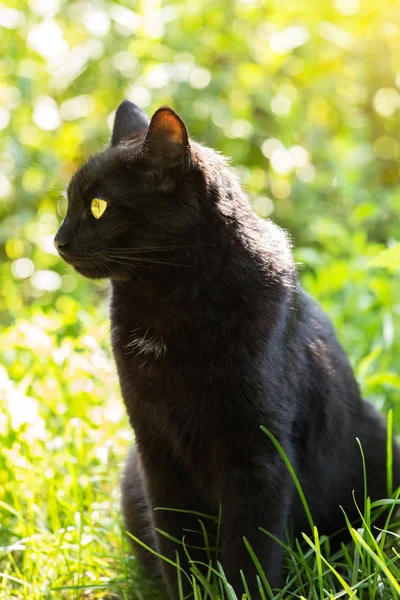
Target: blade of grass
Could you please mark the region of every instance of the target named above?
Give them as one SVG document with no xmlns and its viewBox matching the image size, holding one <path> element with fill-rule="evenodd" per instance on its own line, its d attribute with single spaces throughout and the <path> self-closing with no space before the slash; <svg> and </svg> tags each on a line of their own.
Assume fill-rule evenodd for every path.
<svg viewBox="0 0 400 600">
<path fill-rule="evenodd" d="M 196 511 L 189 510 L 183 509 L 178 509 L 166 507 L 156 507 L 155 506 L 154 511 L 164 510 L 165 511 L 176 512 L 185 514 L 189 514 L 203 518 L 209 520 L 216 521 L 216 517 L 214 516 L 209 515 Z"/>
<path fill-rule="evenodd" d="M 314 539 L 317 550 L 316 556 L 317 566 L 318 579 L 320 595 L 320 599 L 323 600 L 324 594 L 323 584 L 322 565 L 320 543 L 317 527 L 314 525 Z"/>
<path fill-rule="evenodd" d="M 246 579 L 242 570 L 241 569 L 240 573 L 243 584 L 247 598 L 247 600 L 251 600 L 251 596 L 248 588 Z"/>
<path fill-rule="evenodd" d="M 362 538 L 356 530 L 352 529 L 351 532 L 353 539 L 357 539 L 374 561 L 378 564 L 381 569 L 385 574 L 391 585 L 391 589 L 395 592 L 397 596 L 400 596 L 400 585 L 396 581 L 387 566 L 381 558 L 376 554 L 373 551 L 367 543 Z"/>
<path fill-rule="evenodd" d="M 264 590 L 262 585 L 261 580 L 259 576 L 256 576 L 257 584 L 260 594 L 262 600 L 266 600 L 266 598 Z"/>
<path fill-rule="evenodd" d="M 238 600 L 235 592 L 232 587 L 227 580 L 225 573 L 221 564 L 221 563 L 218 562 L 218 568 L 219 572 L 224 584 L 224 587 L 228 597 L 228 600 Z"/>
<path fill-rule="evenodd" d="M 178 592 L 178 596 L 180 600 L 183 600 L 184 596 L 183 594 L 183 590 L 181 572 L 180 562 L 178 550 L 175 553 L 176 558 L 177 570 L 177 576 Z"/>
<path fill-rule="evenodd" d="M 366 508 L 367 500 L 367 482 L 366 467 L 365 458 L 363 450 L 362 445 L 359 438 L 355 438 L 359 446 L 362 460 L 363 474 L 364 494 L 364 513 Z"/>
<path fill-rule="evenodd" d="M 261 426 L 261 430 L 266 434 L 273 443 L 275 447 L 278 451 L 290 473 L 302 503 L 307 516 L 308 521 L 310 525 L 311 530 L 313 530 L 314 524 L 308 504 L 302 489 L 299 481 L 293 467 L 284 450 L 281 445 L 272 433 L 267 429 L 263 426 Z"/>
<path fill-rule="evenodd" d="M 387 490 L 388 496 L 392 496 L 393 492 L 393 409 L 389 409 L 387 417 Z"/>
<path fill-rule="evenodd" d="M 127 535 L 137 543 L 147 550 L 152 554 L 176 568 L 181 568 L 177 563 L 159 553 L 147 545 L 138 538 L 131 533 L 127 531 Z"/>
<path fill-rule="evenodd" d="M 351 588 L 345 581 L 338 571 L 320 554 L 322 560 L 329 568 L 341 584 L 348 595 L 350 599 L 354 598 L 357 592 Z M 303 537 L 306 541 L 313 549 L 317 553 L 318 551 L 316 547 L 308 536 L 303 532 Z"/>
<path fill-rule="evenodd" d="M 261 580 L 270 598 L 273 598 L 274 594 L 273 595 L 272 589 L 263 570 L 258 558 L 255 553 L 247 539 L 244 536 L 243 539 L 244 543 L 248 551 L 257 570 Z"/>
</svg>

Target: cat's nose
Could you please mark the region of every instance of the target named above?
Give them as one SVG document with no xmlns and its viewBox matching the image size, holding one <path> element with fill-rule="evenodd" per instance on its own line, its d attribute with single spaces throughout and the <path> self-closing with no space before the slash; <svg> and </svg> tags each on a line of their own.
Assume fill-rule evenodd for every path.
<svg viewBox="0 0 400 600">
<path fill-rule="evenodd" d="M 71 251 L 72 241 L 70 232 L 66 226 L 64 221 L 60 227 L 55 236 L 54 241 L 54 245 L 56 249 L 60 255 L 65 255 Z"/>
<path fill-rule="evenodd" d="M 73 237 L 71 229 L 66 218 L 62 223 L 56 233 L 54 240 L 54 245 L 59 254 L 63 256 L 71 252 Z"/>
<path fill-rule="evenodd" d="M 54 245 L 56 249 L 59 253 L 65 253 L 67 252 L 70 245 L 68 242 L 63 240 L 57 239 L 57 235 L 54 240 Z"/>
</svg>

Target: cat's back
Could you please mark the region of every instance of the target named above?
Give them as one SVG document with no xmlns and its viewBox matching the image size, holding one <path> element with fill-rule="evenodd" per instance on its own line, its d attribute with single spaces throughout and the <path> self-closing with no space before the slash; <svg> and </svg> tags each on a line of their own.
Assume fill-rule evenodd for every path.
<svg viewBox="0 0 400 600">
<path fill-rule="evenodd" d="M 359 389 L 355 379 L 351 365 L 338 339 L 331 320 L 316 300 L 312 297 L 299 286 L 299 347 L 303 355 L 303 361 L 308 365 L 303 370 L 308 376 L 309 383 L 314 390 L 322 396 L 327 394 L 331 397 L 336 399 L 336 403 L 344 403 L 351 404 L 359 400 Z"/>
</svg>

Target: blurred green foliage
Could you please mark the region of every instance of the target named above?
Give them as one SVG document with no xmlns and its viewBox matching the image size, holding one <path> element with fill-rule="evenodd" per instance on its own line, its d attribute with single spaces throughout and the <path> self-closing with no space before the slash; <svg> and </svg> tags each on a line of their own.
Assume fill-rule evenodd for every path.
<svg viewBox="0 0 400 600">
<path fill-rule="evenodd" d="M 400 428 L 400 7 L 396 0 L 141 0 L 122 4 L 118 0 L 7 0 L 0 4 L 0 487 L 4 490 L 1 539 L 5 560 L 0 597 L 10 599 L 6 588 L 14 580 L 13 589 L 24 589 L 27 598 L 64 597 L 43 594 L 51 586 L 90 581 L 96 566 L 87 567 L 94 554 L 88 540 L 84 571 L 79 561 L 83 551 L 75 532 L 88 532 L 99 554 L 106 548 L 113 557 L 119 550 L 116 536 L 108 543 L 104 538 L 119 527 L 114 523 L 104 524 L 104 536 L 96 520 L 103 509 L 109 515 L 110 486 L 115 491 L 119 464 L 130 434 L 116 395 L 118 389 L 108 347 L 107 284 L 89 283 L 64 265 L 55 253 L 51 240 L 66 209 L 62 192 L 70 176 L 89 154 L 107 145 L 115 109 L 125 96 L 151 113 L 162 104 L 170 104 L 183 116 L 193 137 L 233 158 L 232 162 L 260 216 L 270 216 L 292 233 L 303 286 L 321 302 L 334 321 L 365 394 L 384 410 L 393 407 L 397 432 Z M 57 548 L 66 540 L 66 566 Z M 99 578 L 109 567 L 97 564 Z"/>
<path fill-rule="evenodd" d="M 99 313 L 97 297 L 106 298 L 105 286 L 84 281 L 64 266 L 53 250 L 52 238 L 66 207 L 62 192 L 70 176 L 88 155 L 107 144 L 115 108 L 125 96 L 150 112 L 162 104 L 171 104 L 185 119 L 193 137 L 229 155 L 259 215 L 272 217 L 292 233 L 305 286 L 322 302 L 334 319 L 342 340 L 356 364 L 379 347 L 370 371 L 393 371 L 380 398 L 395 398 L 390 392 L 400 373 L 393 357 L 399 354 L 399 302 L 398 295 L 400 189 L 398 185 L 400 160 L 398 133 L 400 122 L 400 7 L 390 0 L 350 0 L 290 2 L 251 0 L 217 2 L 202 0 L 166 2 L 147 0 L 126 4 L 104 1 L 16 0 L 0 7 L 0 224 L 0 317 L 6 325 L 39 309 L 61 313 L 65 322 L 60 334 L 79 334 L 82 323 L 73 319 L 78 305 L 81 315 Z M 374 393 L 380 384 L 367 378 L 367 393 Z M 105 316 L 105 301 L 100 304 Z"/>
</svg>

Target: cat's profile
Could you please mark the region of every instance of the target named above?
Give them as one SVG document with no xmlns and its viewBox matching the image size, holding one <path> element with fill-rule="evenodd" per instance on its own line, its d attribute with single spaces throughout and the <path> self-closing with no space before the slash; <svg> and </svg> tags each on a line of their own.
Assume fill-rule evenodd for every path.
<svg viewBox="0 0 400 600">
<path fill-rule="evenodd" d="M 122 486 L 124 514 L 128 531 L 174 562 L 178 550 L 182 567 L 189 572 L 187 558 L 179 542 L 183 537 L 193 560 L 208 562 L 200 542 L 198 513 L 216 515 L 221 505 L 220 559 L 226 575 L 238 595 L 242 590 L 241 568 L 253 599 L 258 597 L 255 566 L 242 539 L 246 536 L 273 588 L 281 584 L 282 551 L 279 545 L 259 530 L 260 526 L 282 540 L 289 523 L 297 534 L 309 527 L 291 477 L 274 445 L 260 428 L 263 424 L 279 441 L 296 470 L 319 532 L 327 535 L 345 526 L 341 505 L 351 520 L 358 517 L 352 490 L 362 511 L 364 493 L 362 459 L 356 437 L 361 441 L 366 463 L 369 496 L 374 500 L 387 496 L 386 433 L 384 422 L 371 405 L 362 400 L 352 370 L 326 315 L 300 287 L 287 236 L 279 227 L 256 216 L 238 182 L 221 155 L 190 140 L 184 122 L 169 108 L 161 108 L 151 118 L 127 100 L 117 109 L 110 148 L 91 158 L 73 177 L 68 188 L 68 212 L 54 240 L 61 257 L 87 278 L 111 278 L 111 320 L 112 342 L 122 393 L 137 442 L 129 457 Z M 136 554 L 149 572 L 162 573 L 172 600 L 178 599 L 176 569 L 137 545 Z M 393 485 L 400 485 L 399 449 L 393 444 Z M 183 576 L 184 595 L 192 592 L 188 580 Z M 154 510 L 158 507 L 187 511 Z"/>
</svg>

